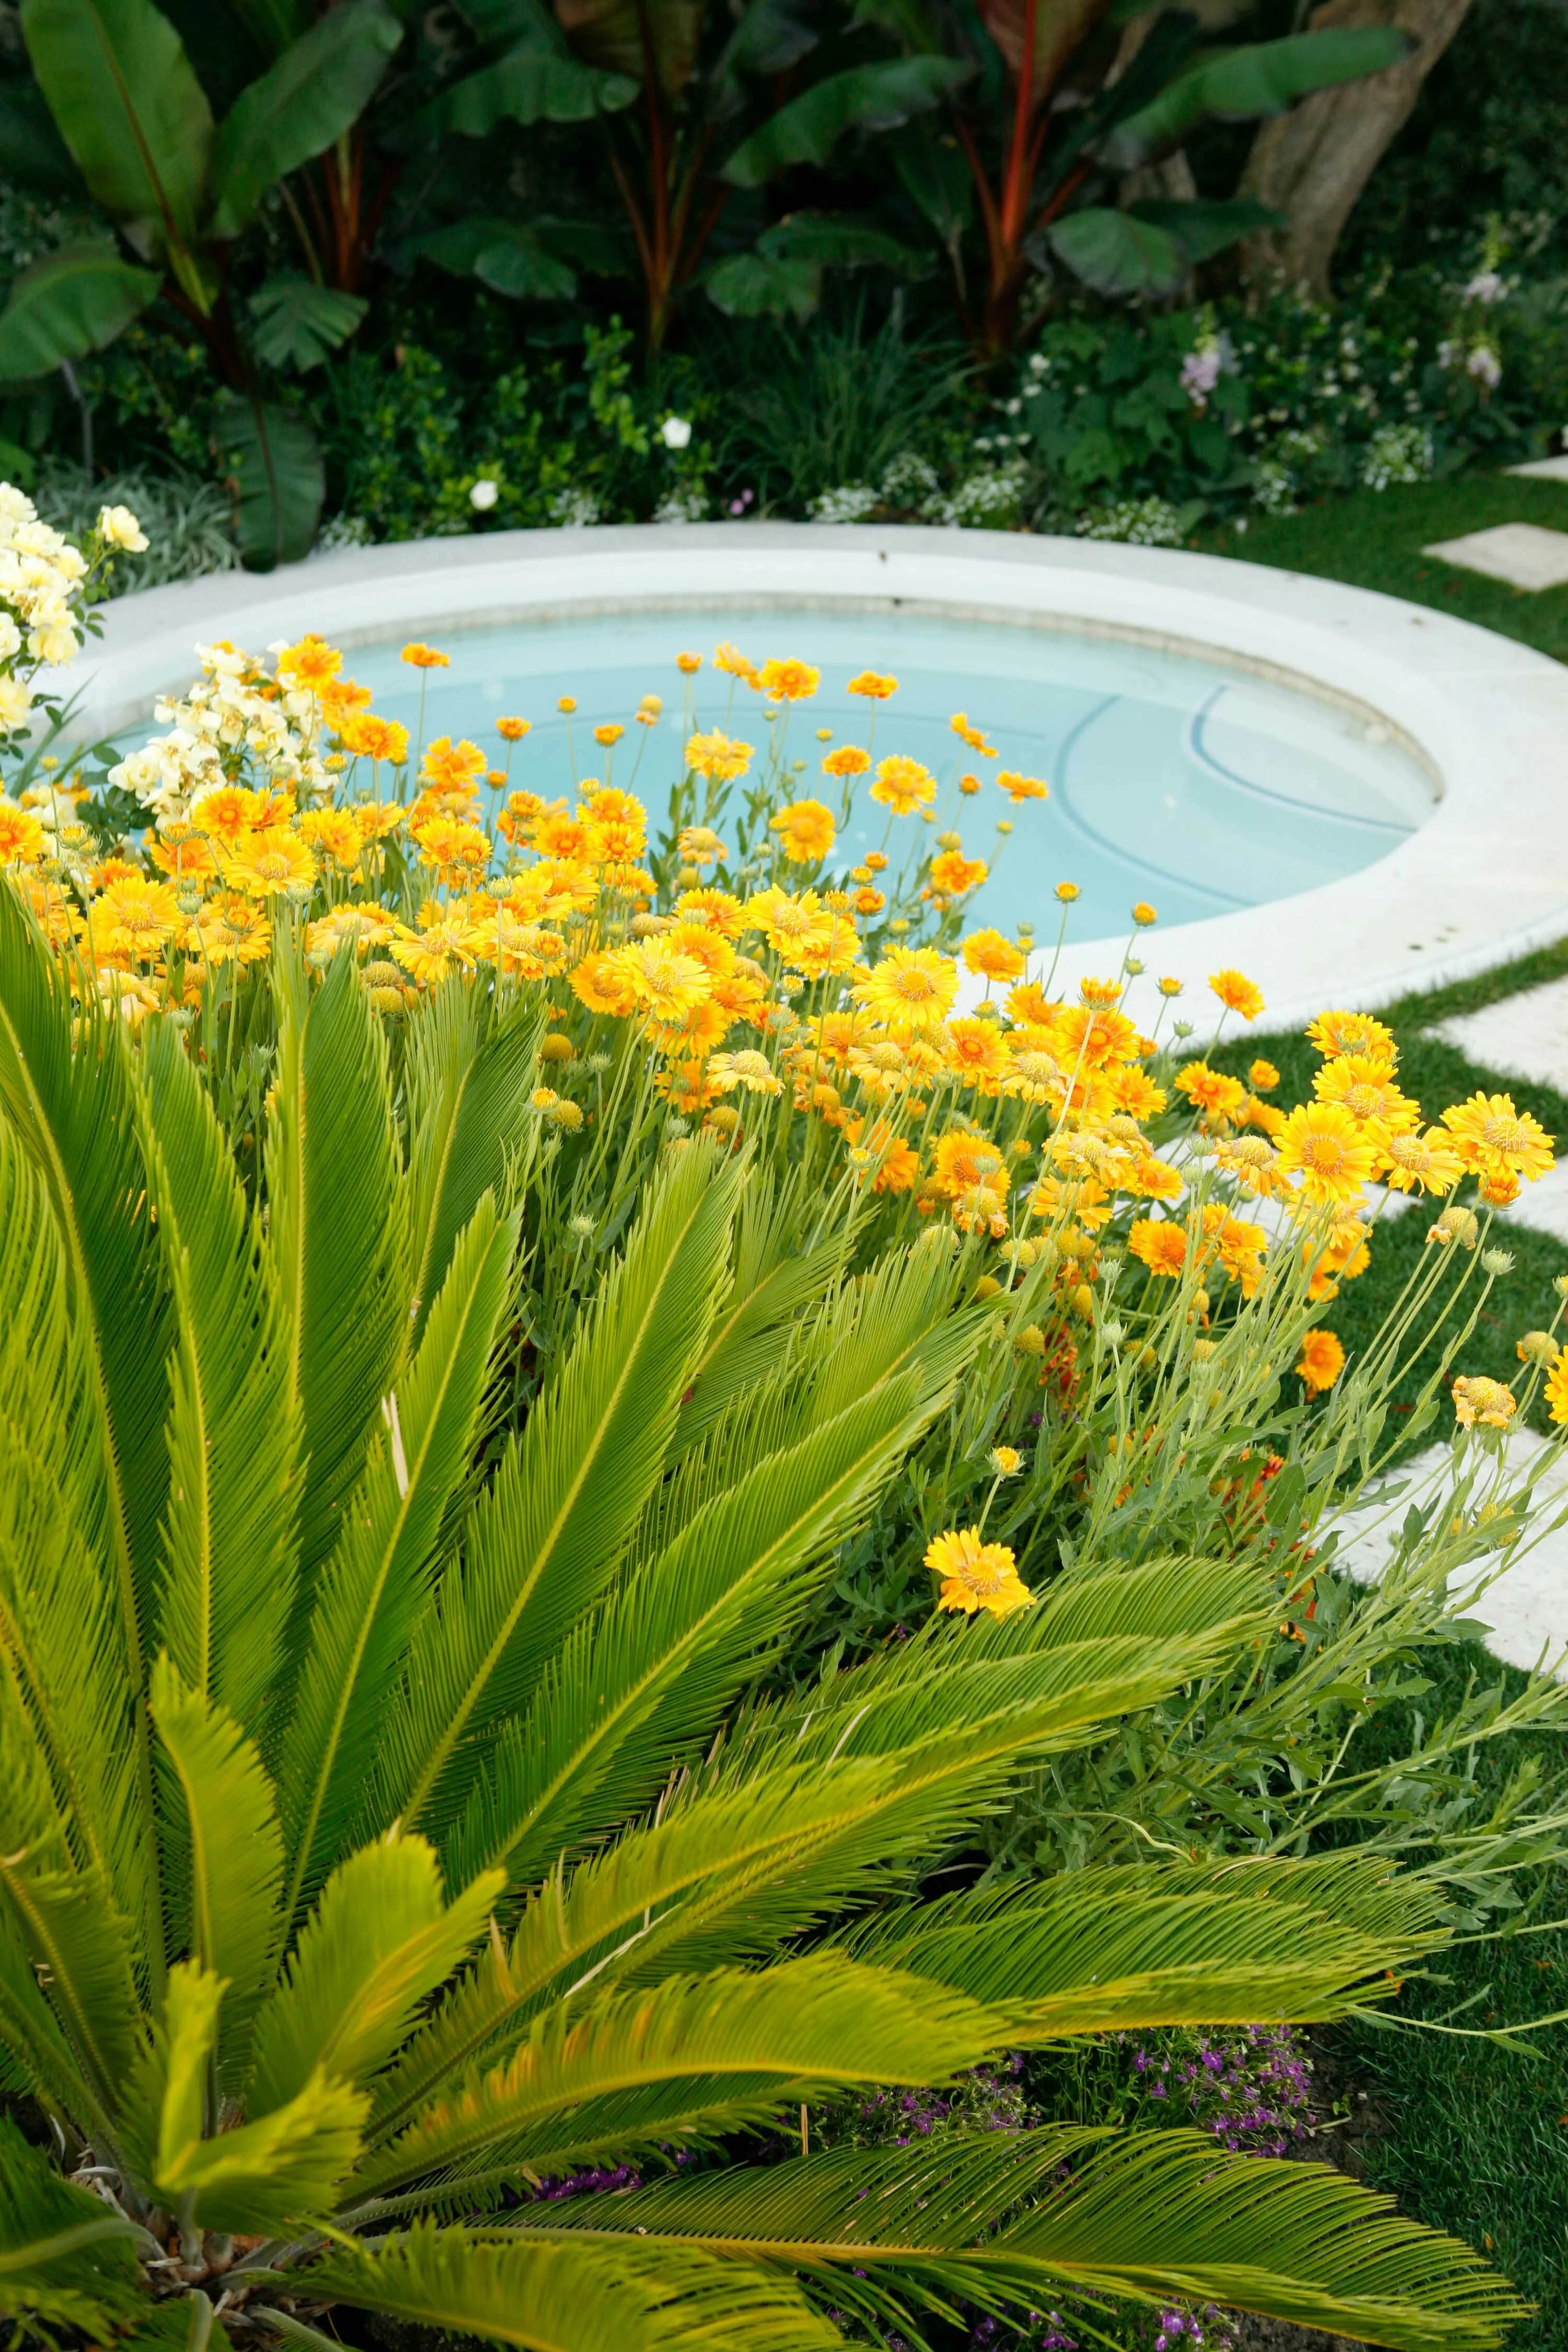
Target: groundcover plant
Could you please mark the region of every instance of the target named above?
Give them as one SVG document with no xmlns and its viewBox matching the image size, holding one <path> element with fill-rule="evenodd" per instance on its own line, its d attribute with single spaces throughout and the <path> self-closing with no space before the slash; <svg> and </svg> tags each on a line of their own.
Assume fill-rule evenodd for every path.
<svg viewBox="0 0 1568 2352">
<path fill-rule="evenodd" d="M 1519 2305 L 1476 2257 L 1318 2167 L 1260 2165 L 1195 2132 L 1038 2127 L 907 2150 L 810 2149 L 810 2104 L 861 2087 L 932 2084 L 1016 2051 L 1148 2026 L 1331 2018 L 1381 1999 L 1450 1932 L 1448 1881 L 1376 1850 L 1138 1861 L 976 1884 L 975 1838 L 1025 1776 L 1082 1754 L 1161 1704 L 1309 1651 L 1319 1573 L 1296 1533 L 1341 1459 L 1374 1448 L 1376 1361 L 1342 1378 L 1310 1318 L 1365 1244 L 1344 1220 L 1367 1175 L 1501 1198 L 1551 1148 L 1500 1100 L 1414 1127 L 1372 1024 L 1325 1015 L 1322 1098 L 1279 1128 L 1200 1060 L 1175 1070 L 1186 1159 L 1154 1151 L 1168 1061 L 1105 992 L 1061 1004 L 998 935 L 970 934 L 967 968 L 1010 986 L 1005 1009 L 956 1013 L 959 964 L 893 926 L 953 927 L 979 862 L 943 846 L 889 905 L 872 864 L 829 887 L 833 809 L 781 795 L 783 723 L 759 778 L 738 735 L 688 730 L 667 839 L 649 849 L 643 804 L 606 777 L 555 808 L 508 782 L 495 837 L 477 821 L 483 754 L 443 740 L 414 751 L 311 638 L 264 667 L 225 646 L 112 784 L 137 817 L 106 855 L 91 826 L 124 819 L 45 766 L 0 812 L 0 2050 L 22 2119 L 0 2132 L 0 2297 L 45 2334 L 204 2345 L 216 2336 L 330 2342 L 335 2305 L 536 2347 L 801 2343 L 1104 2297 L 1233 2303 L 1414 2348 L 1496 2343 Z M 900 1542 L 923 1554 L 940 1606 L 858 1663 L 791 1670 L 800 1633 L 901 1476 Z M 12 494 L 0 563 L 18 703 L 80 583 Z M 1493 1493 L 1429 1546 L 1439 1566 L 1499 1536 L 1495 1439 L 1514 1391 L 1461 1380 L 1457 1402 Z M 869 772 L 893 827 L 935 789 L 916 761 L 849 745 L 823 755 L 837 785 Z M 761 709 L 810 699 L 815 672 L 721 656 Z M 1474 1270 L 1475 1213 L 1445 1206 L 1430 1279 Z M 636 2162 L 633 2193 L 552 2199 L 560 2175 Z M 1025 1532 L 1067 1488 L 1075 1535 L 1049 1563 Z M 1419 1284 L 1384 1335 L 1394 1350 L 1427 1302 Z M 797 2158 L 763 2134 L 804 2108 Z"/>
</svg>

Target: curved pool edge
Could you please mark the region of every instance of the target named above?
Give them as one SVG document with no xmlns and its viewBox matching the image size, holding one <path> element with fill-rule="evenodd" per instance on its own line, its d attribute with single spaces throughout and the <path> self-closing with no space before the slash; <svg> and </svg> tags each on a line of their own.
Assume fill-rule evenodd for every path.
<svg viewBox="0 0 1568 2352">
<path fill-rule="evenodd" d="M 1239 965 L 1265 992 L 1265 1027 L 1295 1026 L 1329 1003 L 1373 1010 L 1402 995 L 1462 979 L 1568 934 L 1568 670 L 1543 655 L 1448 615 L 1319 578 L 1187 552 L 1000 533 L 762 523 L 489 534 L 326 554 L 268 575 L 224 574 L 131 595 L 106 608 L 104 635 L 72 672 L 81 721 L 100 735 L 147 713 L 153 696 L 188 678 L 194 645 L 225 635 L 258 650 L 311 627 L 346 646 L 554 614 L 730 603 L 742 611 L 833 603 L 1111 636 L 1239 666 L 1379 720 L 1426 767 L 1439 796 L 1430 819 L 1384 858 L 1340 880 L 1286 899 L 1146 934 L 1142 1012 L 1152 1018 L 1154 971 L 1181 979 L 1191 1001 L 1218 964 Z M 1115 970 L 1126 942 L 1120 938 L 1069 944 L 1058 965 L 1058 982 Z"/>
</svg>

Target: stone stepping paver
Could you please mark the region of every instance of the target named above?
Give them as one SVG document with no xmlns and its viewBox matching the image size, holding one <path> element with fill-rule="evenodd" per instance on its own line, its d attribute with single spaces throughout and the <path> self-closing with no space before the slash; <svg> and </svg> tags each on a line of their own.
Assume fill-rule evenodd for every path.
<svg viewBox="0 0 1568 2352">
<path fill-rule="evenodd" d="M 1568 453 L 1525 463 L 1506 468 L 1507 473 L 1513 476 L 1568 482 Z"/>
<path fill-rule="evenodd" d="M 1500 1556 L 1495 1552 L 1468 1563 L 1450 1579 L 1449 1594 L 1481 1628 L 1488 1651 L 1509 1664 L 1529 1671 L 1545 1659 L 1558 1679 L 1568 1680 L 1568 1527 L 1551 1528 L 1532 1544 L 1531 1531 L 1568 1506 L 1568 1453 L 1531 1431 L 1521 1430 L 1509 1440 L 1508 1457 L 1515 1480 L 1549 1445 L 1557 1457 L 1539 1477 L 1518 1563 L 1497 1573 Z M 1425 1450 L 1394 1473 L 1389 1483 L 1404 1489 L 1393 1502 L 1348 1511 L 1335 1523 L 1341 1538 L 1335 1559 L 1359 1583 L 1374 1583 L 1385 1569 L 1410 1506 L 1442 1496 L 1452 1476 L 1453 1456 L 1450 1444 L 1439 1444 Z M 1477 1584 L 1495 1575 L 1496 1580 L 1467 1603 Z"/>
<path fill-rule="evenodd" d="M 1436 1023 L 1426 1034 L 1456 1047 L 1481 1069 L 1547 1086 L 1568 1097 L 1568 976 L 1511 995 L 1473 1013 Z"/>
<path fill-rule="evenodd" d="M 1496 526 L 1423 548 L 1422 553 L 1500 580 L 1521 590 L 1535 592 L 1568 583 L 1568 533 L 1524 522 Z"/>
</svg>

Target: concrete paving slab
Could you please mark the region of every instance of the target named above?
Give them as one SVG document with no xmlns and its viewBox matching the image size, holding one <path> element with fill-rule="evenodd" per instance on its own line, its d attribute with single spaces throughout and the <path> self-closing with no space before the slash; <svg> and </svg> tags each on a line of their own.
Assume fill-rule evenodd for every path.
<svg viewBox="0 0 1568 2352">
<path fill-rule="evenodd" d="M 1510 1664 L 1528 1671 L 1545 1658 L 1559 1679 L 1568 1680 L 1568 1527 L 1552 1528 L 1533 1543 L 1521 1538 L 1521 1557 L 1481 1592 L 1475 1590 L 1499 1568 L 1498 1553 L 1467 1564 L 1450 1581 L 1450 1597 L 1484 1628 L 1488 1651 Z M 1405 1490 L 1394 1504 L 1346 1513 L 1339 1524 L 1342 1538 L 1337 1559 L 1359 1582 L 1373 1583 L 1384 1571 L 1410 1505 L 1442 1495 L 1452 1480 L 1453 1456 L 1450 1444 L 1441 1443 L 1418 1454 L 1395 1475 Z M 1538 1480 L 1531 1525 L 1552 1519 L 1568 1505 L 1568 1450 L 1530 1431 L 1520 1431 L 1509 1444 L 1510 1465 L 1519 1475 L 1550 1445 L 1553 1457 Z"/>
<path fill-rule="evenodd" d="M 1423 553 L 1502 581 L 1522 591 L 1537 592 L 1568 583 L 1568 534 L 1529 523 L 1511 523 L 1494 527 L 1423 548 Z"/>
<path fill-rule="evenodd" d="M 1510 475 L 1526 478 L 1547 479 L 1568 483 L 1568 453 L 1525 463 L 1504 469 Z"/>
<path fill-rule="evenodd" d="M 1568 1097 L 1568 976 L 1520 992 L 1472 1013 L 1439 1022 L 1427 1033 L 1458 1048 L 1482 1069 L 1549 1086 Z"/>
</svg>

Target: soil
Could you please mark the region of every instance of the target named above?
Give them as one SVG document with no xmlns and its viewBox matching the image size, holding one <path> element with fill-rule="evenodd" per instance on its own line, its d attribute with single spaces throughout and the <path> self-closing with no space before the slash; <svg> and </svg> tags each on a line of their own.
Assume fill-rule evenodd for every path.
<svg viewBox="0 0 1568 2352">
<path fill-rule="evenodd" d="M 1293 2153 L 1297 2160 L 1326 2163 L 1358 2180 L 1365 2178 L 1367 2150 L 1388 2128 L 1387 2119 L 1374 2098 L 1352 2082 L 1341 2061 L 1332 2032 L 1321 2030 L 1310 2037 L 1314 2091 L 1319 2106 L 1328 2116 Z M 1364 2352 L 1364 2347 L 1352 2339 L 1260 2315 L 1242 2314 L 1232 2323 L 1237 2352 Z"/>
</svg>

